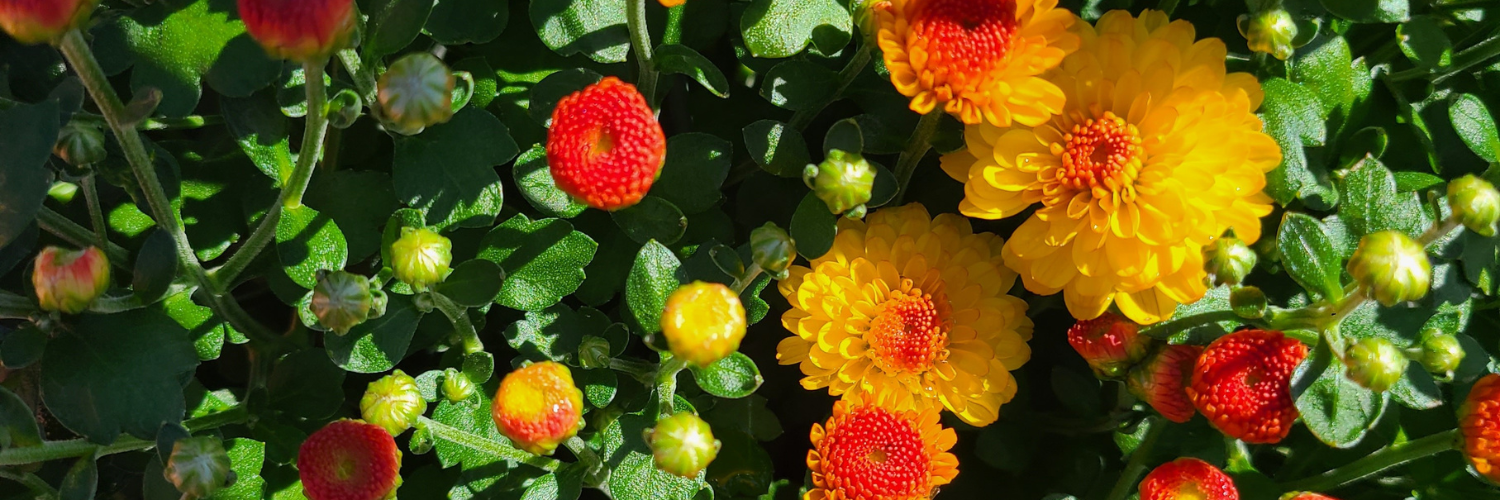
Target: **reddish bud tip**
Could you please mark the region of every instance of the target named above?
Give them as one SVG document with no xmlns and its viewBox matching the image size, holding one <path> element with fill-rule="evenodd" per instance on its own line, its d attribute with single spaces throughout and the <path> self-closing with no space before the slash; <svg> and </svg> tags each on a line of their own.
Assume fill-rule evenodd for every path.
<svg viewBox="0 0 1500 500">
<path fill-rule="evenodd" d="M 53 42 L 59 39 L 70 30 L 82 24 L 90 16 L 100 0 L 0 0 L 0 27 L 13 38 L 24 44 L 35 44 Z"/>
<path fill-rule="evenodd" d="M 356 19 L 354 0 L 238 0 L 240 16 L 250 35 L 274 57 L 302 62 L 319 62 L 345 46 L 354 34 Z"/>
<path fill-rule="evenodd" d="M 70 251 L 57 247 L 46 247 L 38 256 L 35 262 L 32 280 L 38 303 L 43 310 L 75 314 L 83 311 L 108 288 L 110 279 L 109 263 L 102 250 L 92 247 L 77 251 Z"/>
<path fill-rule="evenodd" d="M 1118 315 L 1107 312 L 1095 319 L 1078 321 L 1067 333 L 1069 342 L 1078 353 L 1086 360 L 1099 378 L 1112 379 L 1120 379 L 1137 362 L 1144 358 L 1150 343 L 1150 338 L 1138 335 L 1139 329 L 1136 324 Z"/>
</svg>

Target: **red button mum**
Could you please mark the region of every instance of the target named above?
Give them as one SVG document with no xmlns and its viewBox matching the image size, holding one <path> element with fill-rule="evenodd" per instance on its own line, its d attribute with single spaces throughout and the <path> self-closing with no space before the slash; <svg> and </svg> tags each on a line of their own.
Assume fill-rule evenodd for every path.
<svg viewBox="0 0 1500 500">
<path fill-rule="evenodd" d="M 89 17 L 97 5 L 99 0 L 0 0 L 0 28 L 21 43 L 34 44 L 54 41 Z"/>
<path fill-rule="evenodd" d="M 240 15 L 250 35 L 266 49 L 271 56 L 302 62 L 318 62 L 328 57 L 347 43 L 354 31 L 356 18 L 353 0 L 238 0 L 238 6 Z"/>
<path fill-rule="evenodd" d="M 1131 370 L 1127 382 L 1132 393 L 1142 399 L 1169 420 L 1179 423 L 1184 423 L 1191 419 L 1195 411 L 1186 391 L 1196 362 L 1203 348 L 1198 346 L 1180 345 L 1172 345 L 1164 347 L 1146 361 Z"/>
<path fill-rule="evenodd" d="M 930 498 L 935 487 L 950 483 L 957 473 L 957 458 L 947 451 L 956 443 L 955 431 L 941 427 L 936 409 L 895 412 L 880 406 L 840 401 L 835 403 L 833 414 L 825 426 L 814 424 L 810 434 L 813 447 L 808 454 L 807 461 L 815 487 L 803 498 L 813 500 L 924 500 Z"/>
<path fill-rule="evenodd" d="M 300 447 L 297 466 L 305 495 L 312 500 L 378 500 L 387 497 L 399 484 L 400 453 L 392 436 L 379 426 L 352 420 L 342 420 L 331 423 L 309 436 Z"/>
<path fill-rule="evenodd" d="M 665 136 L 645 98 L 631 85 L 613 77 L 607 77 L 598 83 L 563 98 L 554 109 L 546 151 L 551 174 L 561 190 L 595 208 L 612 211 L 632 206 L 645 196 L 658 176 L 665 154 Z"/>
<path fill-rule="evenodd" d="M 1207 417 L 1214 426 L 1226 434 L 1249 443 L 1277 443 L 1288 434 L 1298 414 L 1290 393 L 1290 381 L 1293 371 L 1307 356 L 1307 346 L 1276 331 L 1246 330 L 1224 336 L 1210 344 L 1199 357 L 1188 392 L 1196 408 Z"/>
<path fill-rule="evenodd" d="M 1238 500 L 1239 496 L 1231 478 L 1219 469 L 1208 463 L 1195 458 L 1180 458 L 1175 461 L 1163 464 L 1148 474 L 1140 484 L 1140 500 Z"/>
<path fill-rule="evenodd" d="M 1489 374 L 1477 381 L 1472 387 L 1463 405 L 1459 411 L 1459 428 L 1463 438 L 1463 451 L 1476 472 L 1494 482 L 1500 483 L 1500 375 Z"/>
</svg>

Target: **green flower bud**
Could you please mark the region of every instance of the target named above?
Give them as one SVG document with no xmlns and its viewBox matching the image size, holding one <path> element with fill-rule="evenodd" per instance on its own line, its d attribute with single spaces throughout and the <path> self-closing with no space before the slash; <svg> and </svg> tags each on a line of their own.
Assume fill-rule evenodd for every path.
<svg viewBox="0 0 1500 500">
<path fill-rule="evenodd" d="M 447 122 L 453 115 L 452 93 L 456 83 L 453 73 L 437 57 L 424 52 L 410 54 L 394 62 L 379 80 L 377 97 L 379 104 L 378 110 L 383 123 L 387 129 L 402 135 L 416 135 L 429 126 Z"/>
<path fill-rule="evenodd" d="M 32 280 L 38 303 L 42 310 L 74 314 L 80 313 L 107 290 L 110 280 L 109 262 L 103 251 L 94 246 L 83 250 L 69 251 L 53 245 L 43 249 L 34 262 Z"/>
<path fill-rule="evenodd" d="M 855 24 L 858 28 L 860 33 L 864 38 L 864 43 L 873 46 L 877 44 L 877 36 L 879 27 L 878 22 L 875 17 L 874 7 L 883 0 L 855 0 L 851 3 L 850 7 L 854 17 Z"/>
<path fill-rule="evenodd" d="M 370 383 L 359 404 L 362 419 L 368 423 L 380 426 L 394 436 L 399 435 L 414 424 L 426 411 L 427 403 L 422 397 L 414 379 L 400 370 L 395 370 L 393 373 Z"/>
<path fill-rule="evenodd" d="M 1473 175 L 1467 175 L 1452 181 L 1448 184 L 1447 199 L 1455 218 L 1470 230 L 1482 236 L 1491 237 L 1496 234 L 1496 224 L 1500 217 L 1500 194 L 1490 182 Z"/>
<path fill-rule="evenodd" d="M 1347 369 L 1349 379 L 1375 392 L 1383 392 L 1399 380 L 1405 371 L 1408 361 L 1403 352 L 1388 340 L 1381 338 L 1363 338 L 1347 349 L 1344 361 Z"/>
<path fill-rule="evenodd" d="M 105 143 L 105 136 L 101 128 L 97 125 L 77 120 L 72 120 L 59 133 L 59 137 L 53 148 L 53 154 L 72 166 L 80 167 L 97 163 L 104 160 L 106 156 Z"/>
<path fill-rule="evenodd" d="M 1382 231 L 1364 236 L 1348 263 L 1347 270 L 1377 301 L 1386 306 L 1422 298 L 1428 291 L 1431 279 L 1430 264 L 1424 249 L 1407 235 L 1396 231 Z"/>
<path fill-rule="evenodd" d="M 1252 250 L 1240 239 L 1230 236 L 1225 236 L 1217 239 L 1211 244 L 1203 248 L 1205 272 L 1212 276 L 1216 285 L 1229 284 L 1239 284 L 1254 268 L 1258 259 L 1256 253 Z"/>
<path fill-rule="evenodd" d="M 721 447 L 721 442 L 714 438 L 709 425 L 692 412 L 681 412 L 657 421 L 656 428 L 646 430 L 646 439 L 652 450 L 656 467 L 668 473 L 687 478 L 696 478 L 715 458 Z"/>
<path fill-rule="evenodd" d="M 1421 344 L 1420 362 L 1428 372 L 1436 374 L 1447 374 L 1456 370 L 1466 354 L 1459 340 L 1453 335 L 1440 334 L 1427 336 Z"/>
<path fill-rule="evenodd" d="M 750 237 L 753 262 L 769 273 L 779 276 L 784 273 L 796 257 L 795 242 L 786 231 L 768 221 L 764 226 L 752 230 Z"/>
<path fill-rule="evenodd" d="M 367 278 L 343 271 L 323 271 L 318 272 L 317 281 L 314 287 L 310 307 L 320 324 L 339 335 L 344 335 L 353 327 L 372 317 L 371 313 L 374 301 Z"/>
<path fill-rule="evenodd" d="M 231 463 L 220 439 L 212 436 L 182 438 L 176 441 L 163 471 L 163 476 L 187 497 L 194 498 L 207 497 L 222 488 L 228 480 L 231 473 Z"/>
<path fill-rule="evenodd" d="M 476 386 L 467 375 L 460 371 L 450 368 L 444 371 L 442 389 L 445 397 L 449 400 L 455 402 L 466 400 L 476 391 Z"/>
<path fill-rule="evenodd" d="M 79 186 L 69 182 L 59 181 L 54 183 L 48 188 L 47 196 L 62 204 L 68 204 L 76 195 L 79 190 Z"/>
<path fill-rule="evenodd" d="M 1268 306 L 1268 301 L 1265 295 L 1258 287 L 1250 286 L 1245 286 L 1232 291 L 1230 295 L 1230 306 L 1237 316 L 1247 319 L 1258 319 L 1263 317 Z"/>
<path fill-rule="evenodd" d="M 1247 40 L 1247 44 L 1252 51 L 1269 54 L 1280 60 L 1286 60 L 1294 51 L 1293 41 L 1298 33 L 1298 28 L 1290 13 L 1278 7 L 1278 8 L 1262 11 L 1253 15 L 1241 15 L 1238 20 L 1239 31 Z"/>
<path fill-rule="evenodd" d="M 397 279 L 417 289 L 422 290 L 443 280 L 450 271 L 452 241 L 431 230 L 406 227 L 402 229 L 402 236 L 392 244 L 391 250 L 392 260 L 389 264 Z"/>
<path fill-rule="evenodd" d="M 578 351 L 578 356 L 579 362 L 582 367 L 591 369 L 608 367 L 611 356 L 611 347 L 610 343 L 607 339 L 600 337 L 587 335 L 582 338 Z"/>
<path fill-rule="evenodd" d="M 838 150 L 831 150 L 821 164 L 808 166 L 804 172 L 804 181 L 827 206 L 832 213 L 841 214 L 861 207 L 870 200 L 875 177 L 875 170 L 859 153 L 849 153 Z"/>
</svg>

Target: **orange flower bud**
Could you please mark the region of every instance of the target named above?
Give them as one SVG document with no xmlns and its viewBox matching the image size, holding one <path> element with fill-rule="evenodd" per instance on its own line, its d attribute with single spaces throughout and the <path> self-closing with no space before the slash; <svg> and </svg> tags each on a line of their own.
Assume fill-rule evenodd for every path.
<svg viewBox="0 0 1500 500">
<path fill-rule="evenodd" d="M 108 261 L 102 250 L 92 247 L 77 251 L 69 251 L 58 247 L 48 246 L 37 257 L 32 278 L 39 305 L 43 310 L 75 314 L 83 311 L 108 288 L 110 278 Z"/>
<path fill-rule="evenodd" d="M 89 17 L 100 0 L 0 0 L 0 27 L 13 38 L 24 44 L 36 44 L 56 41 L 65 33 L 78 26 Z"/>
<path fill-rule="evenodd" d="M 265 48 L 271 56 L 301 62 L 320 62 L 346 45 L 355 31 L 356 15 L 353 0 L 238 0 L 239 14 L 250 35 Z"/>
<path fill-rule="evenodd" d="M 559 444 L 575 435 L 579 429 L 583 405 L 581 392 L 575 385 L 569 369 L 563 364 L 547 361 L 528 365 L 509 374 L 503 379 L 493 401 L 491 413 L 498 430 L 520 448 L 535 454 L 550 454 Z"/>
</svg>

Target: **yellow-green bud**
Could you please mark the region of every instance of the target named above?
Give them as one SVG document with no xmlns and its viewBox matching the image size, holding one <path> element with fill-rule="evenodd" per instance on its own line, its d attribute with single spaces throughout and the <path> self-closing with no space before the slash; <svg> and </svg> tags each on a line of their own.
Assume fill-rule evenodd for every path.
<svg viewBox="0 0 1500 500">
<path fill-rule="evenodd" d="M 110 281 L 109 263 L 102 250 L 96 247 L 73 251 L 52 246 L 43 249 L 34 262 L 32 281 L 39 305 L 43 310 L 74 314 L 81 312 L 106 291 Z"/>
<path fill-rule="evenodd" d="M 1405 371 L 1408 361 L 1403 352 L 1388 340 L 1381 338 L 1365 338 L 1358 341 L 1346 351 L 1345 362 L 1349 379 L 1364 387 L 1376 392 L 1384 392 L 1401 378 Z"/>
<path fill-rule="evenodd" d="M 415 135 L 430 126 L 447 122 L 453 116 L 452 95 L 456 80 L 451 70 L 432 54 L 423 52 L 408 55 L 394 62 L 378 82 L 377 98 L 379 102 L 378 110 L 387 129 L 403 135 Z"/>
<path fill-rule="evenodd" d="M 231 471 L 231 463 L 220 439 L 212 436 L 182 438 L 176 441 L 163 471 L 163 476 L 188 498 L 204 498 L 224 487 Z"/>
<path fill-rule="evenodd" d="M 365 422 L 382 427 L 393 436 L 399 435 L 414 424 L 426 411 L 427 403 L 422 397 L 414 379 L 400 370 L 396 370 L 391 374 L 370 383 L 359 404 L 362 418 Z"/>
<path fill-rule="evenodd" d="M 681 286 L 668 297 L 660 322 L 661 328 L 673 355 L 700 367 L 705 367 L 737 351 L 746 331 L 746 314 L 738 295 L 724 284 L 697 281 Z"/>
<path fill-rule="evenodd" d="M 1410 237 L 1397 231 L 1381 231 L 1363 236 L 1348 263 L 1347 270 L 1377 301 L 1386 306 L 1422 298 L 1428 291 L 1431 280 L 1430 263 L 1424 249 Z"/>
<path fill-rule="evenodd" d="M 466 400 L 475 392 L 476 386 L 467 375 L 460 371 L 450 368 L 444 371 L 442 388 L 445 397 L 449 400 L 455 402 Z"/>
<path fill-rule="evenodd" d="M 722 445 L 720 441 L 714 438 L 709 425 L 692 412 L 681 412 L 657 421 L 656 428 L 646 430 L 646 439 L 652 450 L 656 467 L 668 473 L 687 478 L 696 478 L 715 458 Z"/>
<path fill-rule="evenodd" d="M 102 161 L 106 158 L 105 141 L 105 136 L 101 128 L 97 125 L 73 119 L 59 133 L 58 141 L 54 145 L 53 154 L 62 159 L 70 165 L 77 167 L 89 165 Z"/>
<path fill-rule="evenodd" d="M 777 226 L 771 221 L 762 226 L 751 231 L 750 240 L 753 262 L 769 273 L 781 277 L 796 257 L 795 242 L 786 231 Z"/>
<path fill-rule="evenodd" d="M 1426 337 L 1421 344 L 1421 353 L 1420 362 L 1428 372 L 1436 374 L 1446 374 L 1455 371 L 1466 355 L 1459 340 L 1454 335 L 1438 334 Z"/>
<path fill-rule="evenodd" d="M 429 229 L 404 227 L 400 238 L 392 244 L 391 251 L 392 260 L 389 264 L 397 279 L 419 290 L 442 281 L 450 271 L 451 255 L 451 240 Z"/>
<path fill-rule="evenodd" d="M 1241 15 L 1238 20 L 1238 27 L 1241 33 L 1247 40 L 1248 47 L 1253 51 L 1269 54 L 1280 60 L 1286 60 L 1294 51 L 1293 41 L 1298 33 L 1298 28 L 1290 13 L 1280 7 L 1249 15 Z"/>
<path fill-rule="evenodd" d="M 862 210 L 857 210 L 870 200 L 875 177 L 875 169 L 859 153 L 850 153 L 838 150 L 832 150 L 820 165 L 809 165 L 804 171 L 804 181 L 827 206 L 832 213 L 839 214 L 853 210 L 862 214 Z"/>
<path fill-rule="evenodd" d="M 1467 175 L 1449 182 L 1447 194 L 1448 202 L 1457 220 L 1470 230 L 1482 236 L 1491 237 L 1496 234 L 1496 224 L 1500 219 L 1500 194 L 1490 182 L 1473 175 Z"/>
<path fill-rule="evenodd" d="M 1241 240 L 1232 236 L 1225 236 L 1217 239 L 1212 243 L 1203 248 L 1204 269 L 1213 279 L 1216 285 L 1241 283 L 1244 279 L 1254 268 L 1258 259 L 1257 254 Z"/>
<path fill-rule="evenodd" d="M 1230 304 L 1231 308 L 1237 316 L 1247 319 L 1258 319 L 1263 317 L 1268 306 L 1268 301 L 1265 295 L 1258 287 L 1250 286 L 1245 286 L 1232 291 L 1230 295 Z"/>
<path fill-rule="evenodd" d="M 883 0 L 855 0 L 851 2 L 850 8 L 854 18 L 855 24 L 863 38 L 865 44 L 873 46 L 877 43 L 877 36 L 879 27 L 874 10 L 874 7 Z"/>
<path fill-rule="evenodd" d="M 578 357 L 580 365 L 584 368 L 593 369 L 607 367 L 611 358 L 611 346 L 609 341 L 605 338 L 589 335 L 582 337 L 578 350 Z"/>
<path fill-rule="evenodd" d="M 317 317 L 320 324 L 339 335 L 344 335 L 353 327 L 372 317 L 371 313 L 374 302 L 368 279 L 362 276 L 342 271 L 330 271 L 322 270 L 318 274 L 310 305 L 311 312 Z"/>
</svg>

